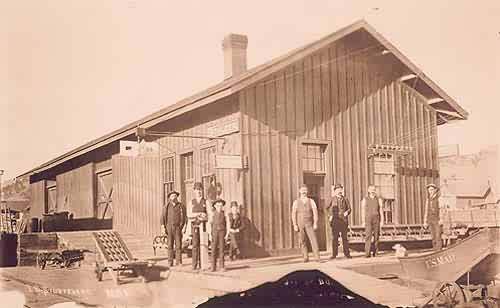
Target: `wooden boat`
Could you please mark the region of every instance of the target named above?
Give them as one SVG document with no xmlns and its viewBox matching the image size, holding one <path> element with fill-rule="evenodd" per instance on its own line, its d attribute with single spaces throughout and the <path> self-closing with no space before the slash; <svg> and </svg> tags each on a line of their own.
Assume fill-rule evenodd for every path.
<svg viewBox="0 0 500 308">
<path fill-rule="evenodd" d="M 473 267 L 490 254 L 498 252 L 498 243 L 500 228 L 485 228 L 480 230 L 468 237 L 442 250 L 421 255 L 404 257 L 398 258 L 406 275 L 411 278 L 417 278 L 435 281 L 455 281 L 468 272 Z"/>
</svg>

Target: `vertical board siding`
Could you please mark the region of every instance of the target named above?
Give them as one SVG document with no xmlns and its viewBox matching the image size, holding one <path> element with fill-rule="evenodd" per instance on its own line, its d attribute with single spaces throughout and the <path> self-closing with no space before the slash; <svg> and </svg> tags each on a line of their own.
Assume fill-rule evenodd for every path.
<svg viewBox="0 0 500 308">
<path fill-rule="evenodd" d="M 94 198 L 95 194 L 94 189 L 94 169 L 93 162 L 80 167 L 58 175 L 56 176 L 57 188 L 57 207 L 58 211 L 68 211 L 73 214 L 73 218 L 87 218 L 94 217 Z"/>
<path fill-rule="evenodd" d="M 368 158 L 368 147 L 376 143 L 412 146 L 414 151 L 409 157 L 402 159 L 396 175 L 396 195 L 394 215 L 397 224 L 421 223 L 423 202 L 425 195 L 424 185 L 437 170 L 435 132 L 435 114 L 426 104 L 425 100 L 397 79 L 403 75 L 403 69 L 384 66 L 374 60 L 375 55 L 365 52 L 359 54 L 360 45 L 347 40 L 336 42 L 300 60 L 265 80 L 239 91 L 239 101 L 242 125 L 242 153 L 249 157 L 249 169 L 243 173 L 244 181 L 243 192 L 245 202 L 250 203 L 252 208 L 250 218 L 261 234 L 260 244 L 268 251 L 285 250 L 299 247 L 292 230 L 290 213 L 291 204 L 297 195 L 297 189 L 303 179 L 300 161 L 300 138 L 332 140 L 332 170 L 328 170 L 333 183 L 343 183 L 354 209 L 350 219 L 353 226 L 361 222 L 359 203 L 371 181 Z M 329 187 L 325 187 L 323 197 L 329 198 Z"/>
<path fill-rule="evenodd" d="M 31 217 L 36 217 L 41 218 L 45 211 L 46 204 L 47 200 L 46 181 L 42 180 L 37 182 L 31 183 L 30 191 L 31 195 L 30 202 L 30 213 Z"/>
<path fill-rule="evenodd" d="M 113 183 L 114 194 L 113 211 L 114 209 L 113 225 L 118 231 L 148 235 L 158 235 L 160 228 L 160 218 L 162 202 L 160 182 L 158 180 L 158 170 L 160 170 L 160 163 L 158 157 L 131 158 L 116 155 L 112 158 L 114 185 Z"/>
</svg>

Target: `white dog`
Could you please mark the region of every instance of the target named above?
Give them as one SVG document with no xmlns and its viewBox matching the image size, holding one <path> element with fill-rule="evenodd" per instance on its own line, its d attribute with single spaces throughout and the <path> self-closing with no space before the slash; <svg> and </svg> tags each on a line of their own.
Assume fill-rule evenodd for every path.
<svg viewBox="0 0 500 308">
<path fill-rule="evenodd" d="M 392 247 L 396 252 L 396 257 L 404 257 L 408 256 L 408 253 L 406 248 L 400 244 L 397 244 Z"/>
</svg>

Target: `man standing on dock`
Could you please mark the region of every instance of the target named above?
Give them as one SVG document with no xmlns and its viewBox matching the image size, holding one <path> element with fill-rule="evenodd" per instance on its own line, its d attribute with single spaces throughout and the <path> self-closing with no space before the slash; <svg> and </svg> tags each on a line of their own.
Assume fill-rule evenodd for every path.
<svg viewBox="0 0 500 308">
<path fill-rule="evenodd" d="M 299 188 L 299 198 L 294 201 L 292 207 L 292 220 L 295 232 L 299 232 L 300 245 L 302 250 L 304 262 L 308 262 L 308 251 L 306 238 L 308 238 L 312 248 L 315 259 L 319 262 L 320 259 L 318 243 L 315 231 L 317 229 L 318 215 L 317 207 L 313 199 L 312 199 L 307 196 L 308 192 L 307 186 L 303 185 Z"/>
<path fill-rule="evenodd" d="M 178 201 L 179 192 L 172 191 L 167 194 L 168 202 L 162 209 L 161 222 L 162 232 L 167 233 L 168 256 L 169 266 L 173 266 L 174 250 L 175 247 L 175 253 L 176 265 L 182 265 L 182 233 L 186 231 L 187 219 L 186 210 L 183 204 Z"/>
<path fill-rule="evenodd" d="M 383 200 L 377 196 L 376 188 L 373 184 L 368 187 L 368 196 L 362 199 L 361 203 L 361 207 L 362 215 L 361 214 L 362 223 L 365 227 L 365 257 L 370 258 L 372 252 L 375 257 L 378 250 L 378 245 L 380 230 L 380 228 L 383 223 Z M 372 236 L 373 238 L 373 251 L 371 251 L 372 243 Z"/>
<path fill-rule="evenodd" d="M 428 184 L 427 187 L 428 195 L 425 206 L 424 223 L 424 227 L 430 227 L 430 230 L 432 238 L 432 243 L 433 249 L 438 250 L 442 249 L 442 231 L 440 223 L 439 195 L 439 188 L 434 184 Z"/>
<path fill-rule="evenodd" d="M 336 184 L 332 188 L 332 198 L 326 208 L 327 211 L 330 211 L 330 215 L 329 219 L 332 230 L 332 254 L 330 259 L 336 259 L 338 252 L 338 238 L 341 234 L 344 254 L 346 258 L 351 258 L 349 249 L 349 245 L 347 236 L 348 228 L 348 216 L 351 212 L 351 208 L 348 199 L 344 197 L 344 187 L 340 184 Z"/>
<path fill-rule="evenodd" d="M 194 195 L 194 199 L 191 200 L 191 215 L 189 218 L 191 221 L 192 243 L 192 269 L 195 270 L 199 268 L 202 269 L 201 262 L 200 245 L 202 237 L 205 237 L 207 216 L 206 201 L 203 197 L 203 186 L 201 182 L 195 182 L 193 186 Z"/>
</svg>

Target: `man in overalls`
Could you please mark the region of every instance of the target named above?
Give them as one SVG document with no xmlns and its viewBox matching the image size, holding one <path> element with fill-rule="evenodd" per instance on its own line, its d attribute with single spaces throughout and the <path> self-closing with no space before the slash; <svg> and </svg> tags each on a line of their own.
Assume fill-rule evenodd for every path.
<svg viewBox="0 0 500 308">
<path fill-rule="evenodd" d="M 344 189 L 341 184 L 337 184 L 332 187 L 332 198 L 327 207 L 326 208 L 327 211 L 330 211 L 330 215 L 329 219 L 332 230 L 332 254 L 330 259 L 336 259 L 338 252 L 338 238 L 341 234 L 344 254 L 345 258 L 351 258 L 349 249 L 349 245 L 347 236 L 348 228 L 348 215 L 350 214 L 351 210 L 350 204 L 347 198 L 344 197 Z"/>
<path fill-rule="evenodd" d="M 182 233 L 186 231 L 187 221 L 186 209 L 183 204 L 178 201 L 179 192 L 172 191 L 167 194 L 168 203 L 163 207 L 161 217 L 161 224 L 162 230 L 167 233 L 167 242 L 169 254 L 168 256 L 169 266 L 173 266 L 174 249 L 175 253 L 176 265 L 182 265 Z"/>
<path fill-rule="evenodd" d="M 192 243 L 192 269 L 195 270 L 198 268 L 201 268 L 200 251 L 200 232 L 206 232 L 206 224 L 207 218 L 206 201 L 203 197 L 203 187 L 201 182 L 197 182 L 193 184 L 194 195 L 194 199 L 191 200 L 191 214 L 189 218 L 191 221 Z"/>
<path fill-rule="evenodd" d="M 361 202 L 361 206 L 362 216 L 361 214 L 362 223 L 365 227 L 365 257 L 370 258 L 372 252 L 375 257 L 379 249 L 378 248 L 379 236 L 380 232 L 380 228 L 383 223 L 382 219 L 383 215 L 383 200 L 377 196 L 376 188 L 373 184 L 368 187 L 368 196 L 363 198 Z M 375 248 L 371 252 L 372 242 L 372 236 L 373 238 L 373 246 Z"/>
<path fill-rule="evenodd" d="M 424 227 L 429 226 L 432 237 L 432 243 L 433 249 L 438 250 L 442 249 L 442 231 L 440 223 L 439 193 L 439 188 L 434 184 L 428 184 L 427 186 L 428 196 L 425 205 L 424 223 Z"/>
<path fill-rule="evenodd" d="M 299 198 L 294 201 L 292 207 L 292 222 L 294 227 L 294 231 L 299 233 L 300 245 L 302 250 L 304 263 L 309 261 L 308 254 L 307 243 L 306 238 L 308 238 L 312 248 L 316 261 L 320 261 L 319 249 L 315 230 L 317 229 L 318 215 L 317 207 L 313 199 L 307 197 L 308 189 L 304 184 L 299 189 Z"/>
</svg>

